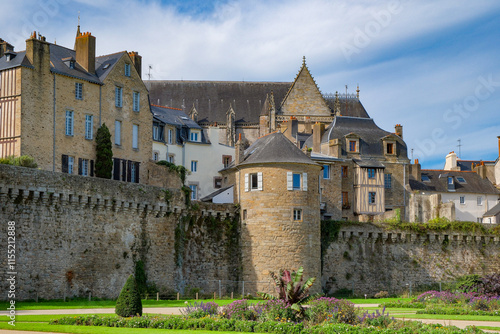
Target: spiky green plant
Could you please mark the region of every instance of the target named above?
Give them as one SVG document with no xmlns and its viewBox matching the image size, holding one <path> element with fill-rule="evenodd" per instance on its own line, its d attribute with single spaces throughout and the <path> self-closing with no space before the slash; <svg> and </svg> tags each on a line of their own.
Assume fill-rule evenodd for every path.
<svg viewBox="0 0 500 334">
<path fill-rule="evenodd" d="M 271 272 L 270 275 L 276 286 L 278 297 L 271 294 L 258 292 L 258 294 L 265 299 L 274 300 L 278 299 L 283 300 L 289 304 L 290 304 L 292 309 L 302 314 L 305 312 L 301 305 L 320 296 L 322 294 L 317 294 L 309 295 L 309 291 L 317 278 L 311 277 L 304 282 L 303 273 L 303 267 L 300 267 L 296 272 L 282 269 L 279 271 L 279 275 L 276 275 L 275 272 Z"/>
</svg>

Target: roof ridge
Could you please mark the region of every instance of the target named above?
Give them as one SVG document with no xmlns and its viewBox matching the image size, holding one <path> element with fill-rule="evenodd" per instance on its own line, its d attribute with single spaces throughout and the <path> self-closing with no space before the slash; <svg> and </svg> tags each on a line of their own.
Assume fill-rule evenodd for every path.
<svg viewBox="0 0 500 334">
<path fill-rule="evenodd" d="M 109 56 L 118 54 L 123 53 L 127 53 L 126 49 L 125 51 L 120 51 L 104 55 L 96 56 L 96 58 L 106 57 Z"/>
<path fill-rule="evenodd" d="M 160 108 L 169 109 L 183 111 L 183 109 L 171 107 L 164 106 L 153 104 L 151 104 L 151 106 L 160 107 Z"/>
<path fill-rule="evenodd" d="M 461 171 L 449 170 L 433 169 L 422 169 L 421 172 L 426 171 L 438 171 L 450 173 L 448 172 L 468 173 L 474 173 L 478 174 L 474 171 Z"/>
</svg>

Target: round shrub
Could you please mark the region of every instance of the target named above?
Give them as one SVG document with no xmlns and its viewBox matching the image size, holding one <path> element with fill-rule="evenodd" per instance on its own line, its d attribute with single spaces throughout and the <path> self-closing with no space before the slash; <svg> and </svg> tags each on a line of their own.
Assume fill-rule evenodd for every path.
<svg viewBox="0 0 500 334">
<path fill-rule="evenodd" d="M 142 316 L 142 304 L 136 281 L 133 275 L 130 275 L 121 291 L 116 303 L 115 312 L 118 315 L 122 317 Z"/>
</svg>

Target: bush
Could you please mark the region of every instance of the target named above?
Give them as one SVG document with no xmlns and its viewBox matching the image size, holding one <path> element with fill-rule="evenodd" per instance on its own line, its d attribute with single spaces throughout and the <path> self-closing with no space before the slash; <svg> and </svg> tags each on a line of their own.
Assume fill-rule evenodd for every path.
<svg viewBox="0 0 500 334">
<path fill-rule="evenodd" d="M 256 311 L 250 308 L 247 300 L 243 299 L 244 300 L 237 300 L 229 304 L 224 308 L 222 312 L 222 316 L 228 319 L 245 320 L 256 320 L 257 316 Z"/>
<path fill-rule="evenodd" d="M 142 314 L 142 304 L 136 281 L 133 275 L 130 275 L 121 291 L 116 303 L 115 312 L 118 315 L 122 317 L 141 316 Z"/>
<path fill-rule="evenodd" d="M 329 313 L 341 304 L 341 300 L 331 297 L 321 297 L 315 300 L 314 300 L 309 303 L 309 307 L 306 311 L 307 318 L 314 324 L 318 324 L 324 321 Z"/>
<path fill-rule="evenodd" d="M 24 167 L 32 168 L 36 168 L 38 167 L 36 162 L 35 162 L 33 157 L 26 155 L 25 155 L 17 157 L 11 156 L 4 158 L 0 158 L 0 164 L 5 164 Z"/>
<path fill-rule="evenodd" d="M 264 321 L 297 321 L 297 312 L 293 310 L 290 304 L 283 300 L 270 300 L 263 303 L 253 306 L 259 316 L 259 320 Z"/>
<path fill-rule="evenodd" d="M 377 293 L 376 293 L 374 297 L 377 298 L 388 298 L 389 296 L 389 295 L 388 291 L 381 291 Z"/>
<path fill-rule="evenodd" d="M 218 314 L 218 310 L 219 306 L 216 302 L 209 302 L 205 303 L 201 302 L 199 303 L 195 302 L 192 304 L 188 304 L 185 308 L 181 309 L 181 313 L 186 316 L 193 318 L 202 318 L 208 316 L 213 316 Z"/>
</svg>

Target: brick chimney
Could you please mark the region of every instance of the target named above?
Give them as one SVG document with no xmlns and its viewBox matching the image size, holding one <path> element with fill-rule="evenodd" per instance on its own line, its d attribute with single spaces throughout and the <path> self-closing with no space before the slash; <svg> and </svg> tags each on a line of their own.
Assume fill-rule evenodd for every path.
<svg viewBox="0 0 500 334">
<path fill-rule="evenodd" d="M 235 145 L 235 165 L 238 165 L 243 161 L 244 157 L 244 150 L 243 146 L 241 133 L 240 132 L 238 140 Z"/>
<path fill-rule="evenodd" d="M 415 159 L 414 164 L 410 164 L 409 167 L 409 171 L 411 176 L 412 175 L 417 181 L 421 181 L 421 166 L 418 159 Z"/>
<path fill-rule="evenodd" d="M 141 78 L 142 78 L 142 56 L 139 55 L 138 52 L 134 51 L 128 53 L 136 70 Z"/>
<path fill-rule="evenodd" d="M 96 38 L 89 32 L 84 33 L 78 33 L 75 42 L 76 59 L 77 63 L 85 69 L 88 73 L 95 74 L 95 68 Z"/>
<path fill-rule="evenodd" d="M 290 119 L 286 121 L 285 125 L 283 126 L 285 127 L 282 132 L 291 142 L 295 143 L 296 135 L 298 131 L 298 120 L 294 117 L 290 117 Z"/>
<path fill-rule="evenodd" d="M 3 57 L 5 53 L 9 51 L 13 52 L 14 51 L 14 47 L 12 45 L 0 38 L 0 58 Z"/>
<path fill-rule="evenodd" d="M 316 122 L 313 127 L 313 152 L 320 153 L 321 151 L 321 140 L 325 130 L 325 125 L 322 123 Z"/>
<path fill-rule="evenodd" d="M 396 124 L 395 127 L 395 134 L 401 138 L 402 140 L 403 138 L 403 128 L 401 124 Z"/>
<path fill-rule="evenodd" d="M 34 67 L 37 72 L 41 73 L 46 71 L 50 71 L 50 52 L 49 43 L 45 42 L 45 37 L 39 35 L 38 38 L 36 32 L 33 32 L 29 39 L 26 40 L 26 56 L 31 63 Z"/>
<path fill-rule="evenodd" d="M 312 134 L 312 127 L 311 120 L 309 116 L 307 116 L 305 120 L 304 127 L 304 132 L 308 134 Z"/>
</svg>

